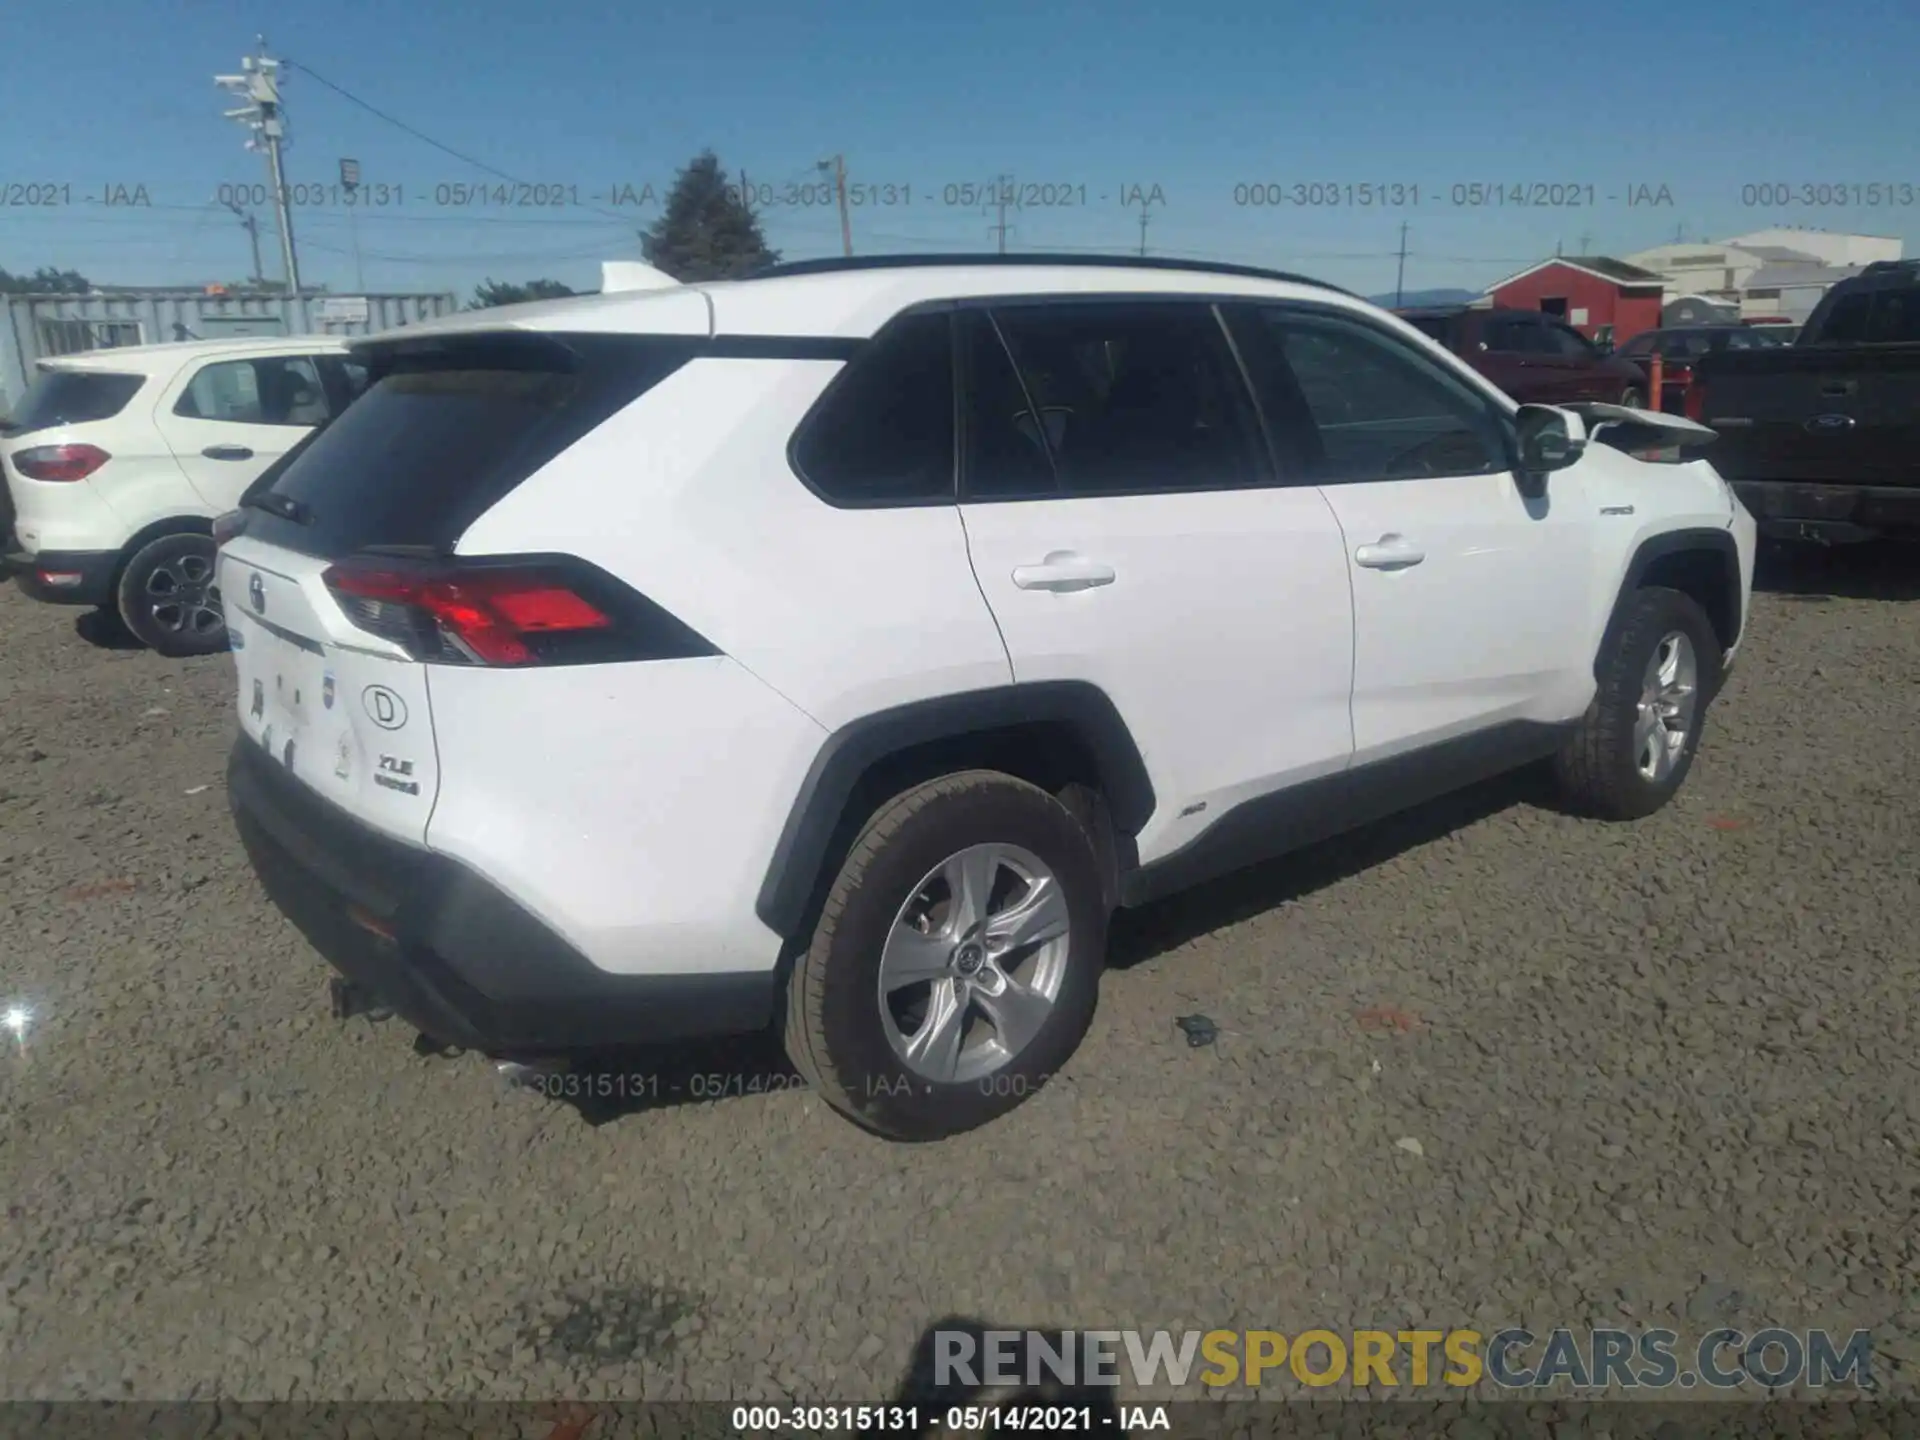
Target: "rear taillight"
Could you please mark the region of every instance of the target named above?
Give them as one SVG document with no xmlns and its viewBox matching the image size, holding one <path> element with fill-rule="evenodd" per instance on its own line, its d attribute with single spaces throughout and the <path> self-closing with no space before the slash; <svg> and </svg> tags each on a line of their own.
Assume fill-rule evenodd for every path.
<svg viewBox="0 0 1920 1440">
<path fill-rule="evenodd" d="M 1684 393 L 1684 418 L 1704 424 L 1706 389 L 1704 381 L 1695 376 Z"/>
<path fill-rule="evenodd" d="M 390 565 L 371 560 L 347 561 L 329 568 L 322 577 L 349 620 L 359 628 L 400 645 L 416 661 L 497 667 L 683 658 L 719 653 L 706 640 L 651 602 L 592 566 L 564 557 L 523 560 L 454 561 L 429 565 Z"/>
<path fill-rule="evenodd" d="M 108 452 L 89 444 L 64 444 L 29 448 L 12 454 L 11 463 L 22 476 L 33 480 L 63 482 L 83 480 L 101 468 L 111 457 Z"/>
</svg>

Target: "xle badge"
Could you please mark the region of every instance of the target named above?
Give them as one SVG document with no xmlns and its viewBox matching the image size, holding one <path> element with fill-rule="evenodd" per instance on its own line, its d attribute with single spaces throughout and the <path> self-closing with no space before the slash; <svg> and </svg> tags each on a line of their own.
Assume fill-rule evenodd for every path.
<svg viewBox="0 0 1920 1440">
<path fill-rule="evenodd" d="M 265 601 L 264 583 L 259 573 L 255 572 L 250 578 L 248 588 L 249 598 L 256 612 L 263 612 Z"/>
<path fill-rule="evenodd" d="M 263 717 L 264 711 L 264 689 L 263 684 L 257 677 L 252 684 L 250 716 L 257 719 Z"/>
<path fill-rule="evenodd" d="M 418 782 L 406 777 L 412 776 L 414 763 L 411 759 L 382 754 L 379 758 L 374 779 L 378 785 L 410 795 L 417 795 L 421 792 Z"/>
<path fill-rule="evenodd" d="M 324 674 L 322 693 L 323 707 L 330 710 L 334 704 L 336 691 L 335 686 L 335 677 L 330 673 Z"/>
<path fill-rule="evenodd" d="M 341 779 L 347 779 L 350 773 L 352 756 L 350 743 L 347 738 L 343 736 L 338 743 L 335 771 L 336 776 Z"/>
</svg>

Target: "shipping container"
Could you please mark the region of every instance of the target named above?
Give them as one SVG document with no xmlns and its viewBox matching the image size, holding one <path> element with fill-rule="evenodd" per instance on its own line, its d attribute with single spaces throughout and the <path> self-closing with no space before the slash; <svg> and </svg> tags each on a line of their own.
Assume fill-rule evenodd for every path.
<svg viewBox="0 0 1920 1440">
<path fill-rule="evenodd" d="M 459 308 L 453 294 L 304 295 L 297 298 L 258 292 L 214 293 L 183 291 L 107 291 L 78 295 L 0 295 L 5 307 L 4 324 L 0 324 L 0 416 L 4 416 L 31 382 L 37 359 L 89 350 L 257 335 L 364 335 L 431 319 Z"/>
</svg>

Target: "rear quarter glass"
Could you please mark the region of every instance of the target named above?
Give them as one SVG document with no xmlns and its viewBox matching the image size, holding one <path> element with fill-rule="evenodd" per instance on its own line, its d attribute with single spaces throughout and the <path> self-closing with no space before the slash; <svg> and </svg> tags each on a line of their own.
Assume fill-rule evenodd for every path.
<svg viewBox="0 0 1920 1440">
<path fill-rule="evenodd" d="M 446 344 L 432 350 L 371 356 L 374 378 L 367 390 L 251 496 L 247 532 L 265 542 L 320 557 L 339 557 L 374 547 L 446 552 L 473 521 L 560 453 L 694 356 L 699 342 L 679 338 L 599 335 L 546 337 L 509 343 L 495 337 Z M 258 506 L 263 493 L 292 501 L 297 520 Z"/>
<path fill-rule="evenodd" d="M 119 414 L 146 382 L 147 376 L 136 373 L 57 369 L 42 371 L 27 389 L 19 405 L 8 418 L 4 438 L 10 441 L 35 431 L 107 420 Z"/>
</svg>

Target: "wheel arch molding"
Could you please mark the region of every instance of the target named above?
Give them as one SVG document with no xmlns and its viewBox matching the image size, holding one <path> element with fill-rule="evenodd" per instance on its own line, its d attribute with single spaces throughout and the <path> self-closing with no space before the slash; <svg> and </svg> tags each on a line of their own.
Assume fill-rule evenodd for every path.
<svg viewBox="0 0 1920 1440">
<path fill-rule="evenodd" d="M 1699 526 L 1647 536 L 1633 552 L 1617 592 L 1593 662 L 1596 679 L 1623 626 L 1627 599 L 1648 584 L 1668 584 L 1673 588 L 1687 590 L 1685 568 L 1693 557 L 1710 557 L 1720 573 L 1707 586 L 1707 594 L 1697 596 L 1712 621 L 1724 651 L 1738 642 L 1743 626 L 1741 595 L 1742 573 L 1737 541 L 1731 531 Z"/>
<path fill-rule="evenodd" d="M 912 702 L 865 716 L 832 733 L 821 747 L 801 785 L 777 841 L 754 906 L 760 919 L 786 940 L 800 936 L 830 877 L 829 868 L 871 811 L 893 793 L 948 769 L 985 765 L 1041 783 L 1090 783 L 1099 789 L 1119 853 L 1112 863 L 1130 868 L 1131 840 L 1154 811 L 1156 800 L 1145 762 L 1120 712 L 1103 689 L 1082 681 L 1045 681 L 964 692 Z M 1005 766 L 993 765 L 996 752 L 1007 757 Z"/>
</svg>

